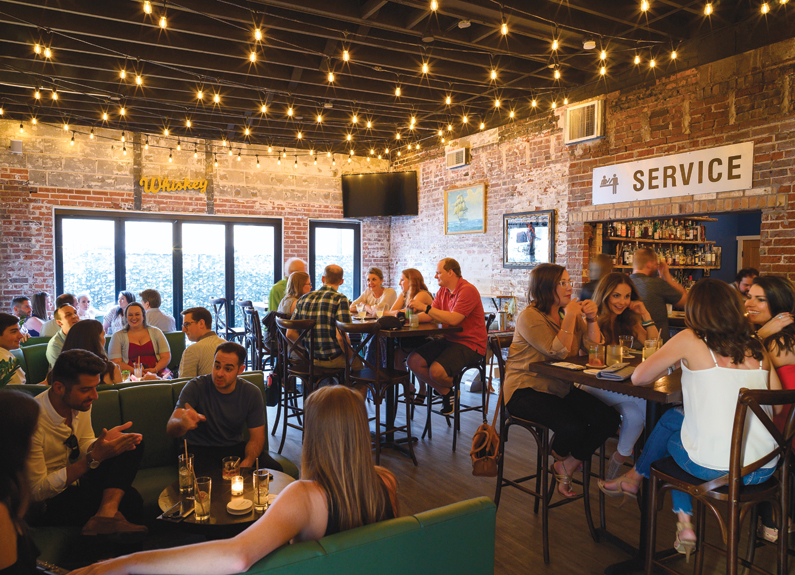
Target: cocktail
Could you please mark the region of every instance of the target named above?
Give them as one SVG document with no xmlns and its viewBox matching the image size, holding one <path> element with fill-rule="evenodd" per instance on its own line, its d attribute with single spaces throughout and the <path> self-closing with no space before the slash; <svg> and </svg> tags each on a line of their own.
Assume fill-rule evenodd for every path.
<svg viewBox="0 0 795 575">
<path fill-rule="evenodd" d="M 178 457 L 178 469 L 179 485 L 181 494 L 186 497 L 193 497 L 194 493 L 194 479 L 193 466 L 194 458 L 193 454 L 187 454 L 187 459 L 185 454 L 180 454 Z"/>
<path fill-rule="evenodd" d="M 588 364 L 592 367 L 605 367 L 605 346 L 597 344 L 593 344 L 589 346 L 589 359 Z"/>
<path fill-rule="evenodd" d="M 227 481 L 231 481 L 231 479 L 239 475 L 240 465 L 240 458 L 235 456 L 231 456 L 223 459 L 222 462 L 222 478 Z"/>
<path fill-rule="evenodd" d="M 256 469 L 253 474 L 254 494 L 254 502 L 255 510 L 260 512 L 265 511 L 268 507 L 269 489 L 269 485 L 271 477 L 270 473 L 268 469 Z"/>
<path fill-rule="evenodd" d="M 642 352 L 642 357 L 644 361 L 654 353 L 656 352 L 659 347 L 659 339 L 655 338 L 649 338 L 644 342 L 644 346 Z"/>
<path fill-rule="evenodd" d="M 630 335 L 621 335 L 618 339 L 620 344 L 623 348 L 622 352 L 623 356 L 627 356 L 628 357 L 631 352 L 632 347 L 634 340 L 634 336 Z"/>
<path fill-rule="evenodd" d="M 624 347 L 621 345 L 610 345 L 605 349 L 607 349 L 606 356 L 606 362 L 607 366 L 611 366 L 617 363 L 621 363 L 623 356 L 622 352 Z"/>
<path fill-rule="evenodd" d="M 211 504 L 211 477 L 200 477 L 195 479 L 195 516 L 197 521 L 201 521 L 208 520 L 210 516 Z"/>
</svg>

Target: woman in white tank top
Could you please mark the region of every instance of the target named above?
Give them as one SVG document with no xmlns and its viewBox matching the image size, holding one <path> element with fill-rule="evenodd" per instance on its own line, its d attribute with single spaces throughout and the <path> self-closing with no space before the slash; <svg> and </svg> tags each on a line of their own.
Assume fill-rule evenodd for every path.
<svg viewBox="0 0 795 575">
<path fill-rule="evenodd" d="M 670 455 L 687 472 L 706 481 L 724 476 L 728 471 L 732 427 L 739 389 L 781 389 L 780 382 L 764 348 L 744 315 L 743 303 L 738 293 L 722 281 L 702 278 L 690 291 L 686 308 L 686 324 L 689 328 L 676 335 L 635 370 L 632 379 L 633 385 L 646 385 L 666 374 L 671 366 L 681 364 L 684 415 L 680 410 L 668 410 L 656 425 L 633 469 L 615 481 L 598 483 L 601 490 L 611 496 L 635 496 L 641 479 L 649 477 L 650 463 Z M 675 549 L 689 557 L 695 546 L 696 538 L 691 521 L 692 505 L 689 495 L 672 490 L 673 510 L 678 516 Z M 749 413 L 750 425 L 746 440 L 744 465 L 751 463 L 775 448 L 775 442 L 755 415 Z M 774 473 L 776 462 L 772 461 L 766 466 L 744 477 L 743 484 L 762 484 Z"/>
</svg>

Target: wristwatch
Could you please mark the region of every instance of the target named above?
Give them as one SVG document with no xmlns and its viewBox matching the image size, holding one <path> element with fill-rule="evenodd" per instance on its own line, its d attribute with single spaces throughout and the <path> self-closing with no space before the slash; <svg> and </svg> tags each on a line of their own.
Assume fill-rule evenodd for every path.
<svg viewBox="0 0 795 575">
<path fill-rule="evenodd" d="M 86 460 L 88 464 L 90 469 L 95 469 L 99 467 L 100 463 L 101 462 L 93 458 L 92 452 L 93 450 L 93 445 L 92 448 L 87 451 L 86 456 Z"/>
<path fill-rule="evenodd" d="M 429 314 L 431 309 L 432 309 L 432 305 L 428 305 L 426 308 L 425 313 L 428 314 Z"/>
</svg>

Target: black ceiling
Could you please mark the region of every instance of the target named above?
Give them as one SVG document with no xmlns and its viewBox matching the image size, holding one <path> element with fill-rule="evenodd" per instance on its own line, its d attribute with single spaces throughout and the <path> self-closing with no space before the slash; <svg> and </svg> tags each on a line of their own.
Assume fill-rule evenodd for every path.
<svg viewBox="0 0 795 575">
<path fill-rule="evenodd" d="M 512 109 L 516 118 L 548 111 L 553 104 L 627 87 L 795 35 L 790 3 L 772 0 L 765 16 L 758 0 L 712 2 L 712 16 L 704 16 L 705 1 L 649 0 L 649 11 L 641 11 L 641 0 L 440 0 L 434 12 L 430 0 L 212 0 L 153 1 L 148 15 L 141 0 L 70 1 L 64 0 L 3 0 L 0 4 L 0 94 L 5 118 L 70 125 L 85 134 L 92 125 L 160 135 L 168 127 L 171 137 L 227 138 L 235 142 L 336 151 L 379 149 L 420 141 L 439 142 L 437 130 L 456 136 L 510 122 Z M 600 75 L 600 48 L 607 50 L 606 75 Z M 596 49 L 584 49 L 585 40 L 594 40 Z M 261 29 L 264 39 L 255 42 L 255 29 Z M 558 38 L 560 49 L 552 51 L 552 38 Z M 158 24 L 164 14 L 168 24 L 164 30 Z M 501 34 L 501 22 L 508 25 L 508 35 Z M 43 57 L 44 48 L 51 48 L 52 58 Z M 490 70 L 497 70 L 497 80 L 490 80 Z M 42 99 L 33 98 L 37 86 Z M 248 60 L 253 49 L 257 62 Z M 553 78 L 558 65 L 561 79 Z M 346 49 L 351 61 L 342 60 Z M 422 74 L 423 61 L 430 69 Z"/>
</svg>

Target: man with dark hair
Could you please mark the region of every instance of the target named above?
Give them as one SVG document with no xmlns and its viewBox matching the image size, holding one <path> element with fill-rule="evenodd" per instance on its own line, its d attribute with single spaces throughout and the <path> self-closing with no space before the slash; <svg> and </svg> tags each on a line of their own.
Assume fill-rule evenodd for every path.
<svg viewBox="0 0 795 575">
<path fill-rule="evenodd" d="M 241 467 L 252 467 L 256 459 L 260 459 L 260 467 L 282 470 L 281 466 L 263 450 L 265 443 L 265 424 L 264 403 L 262 394 L 256 386 L 238 376 L 244 371 L 246 352 L 245 347 L 233 342 L 225 342 L 217 348 L 211 375 L 202 375 L 188 382 L 182 390 L 175 409 L 168 422 L 166 432 L 174 438 L 186 437 L 189 450 L 194 456 L 194 467 L 201 472 L 219 467 L 222 459 L 228 456 L 237 456 L 241 458 Z M 244 427 L 248 427 L 249 439 L 244 442 L 243 435 Z"/>
<path fill-rule="evenodd" d="M 182 330 L 193 344 L 188 346 L 183 353 L 179 367 L 179 377 L 195 377 L 212 373 L 216 349 L 226 341 L 220 337 L 212 330 L 212 315 L 205 307 L 196 307 L 187 309 L 182 312 L 183 319 Z"/>
<path fill-rule="evenodd" d="M 19 325 L 19 318 L 13 315 L 5 313 L 0 313 L 0 361 L 10 361 L 12 366 L 16 364 L 16 359 L 10 350 L 19 348 L 19 344 L 26 337 L 20 332 Z M 26 380 L 24 371 L 19 367 L 14 373 L 8 383 L 10 385 L 25 384 Z"/>
<path fill-rule="evenodd" d="M 753 283 L 753 279 L 759 275 L 758 269 L 752 268 L 743 268 L 738 271 L 736 275 L 735 280 L 731 285 L 740 292 L 743 296 L 747 298 L 749 289 Z"/>
<path fill-rule="evenodd" d="M 55 318 L 44 323 L 40 332 L 40 336 L 45 337 L 54 337 L 59 331 L 60 327 Z M 78 305 L 76 297 L 70 293 L 65 293 L 56 298 L 54 306 L 56 310 L 64 305 L 71 305 L 73 308 L 78 309 Z"/>
<path fill-rule="evenodd" d="M 466 366 L 473 365 L 482 360 L 486 352 L 487 333 L 482 302 L 477 288 L 461 277 L 461 268 L 457 261 L 451 258 L 444 258 L 438 262 L 435 276 L 440 288 L 432 304 L 426 306 L 414 301 L 409 304 L 418 315 L 420 322 L 437 322 L 462 327 L 462 333 L 445 334 L 444 339 L 432 340 L 413 351 L 407 359 L 408 368 L 421 380 L 432 387 L 443 396 L 444 401 L 441 413 L 450 415 L 454 410 L 453 377 Z"/>
<path fill-rule="evenodd" d="M 160 293 L 156 290 L 152 289 L 146 289 L 138 294 L 146 311 L 146 321 L 148 325 L 156 327 L 164 332 L 172 332 L 176 331 L 176 322 L 173 317 L 163 312 L 159 309 L 162 301 Z"/>
<path fill-rule="evenodd" d="M 343 275 L 343 269 L 337 265 L 327 265 L 322 276 L 322 287 L 301 297 L 298 301 L 292 319 L 298 320 L 311 319 L 315 321 L 314 335 L 315 343 L 315 365 L 326 368 L 344 368 L 346 363 L 345 348 L 343 341 L 344 335 L 336 329 L 336 321 L 352 323 L 348 299 L 337 291 L 344 282 Z M 288 330 L 286 335 L 294 341 L 299 335 L 293 330 Z M 356 357 L 354 369 L 361 369 L 362 365 L 360 360 Z"/>
<path fill-rule="evenodd" d="M 32 311 L 31 307 L 30 300 L 27 296 L 19 296 L 12 299 L 12 307 L 13 313 L 18 319 L 31 317 Z"/>
<path fill-rule="evenodd" d="M 652 249 L 642 248 L 635 251 L 633 255 L 633 272 L 630 276 L 639 294 L 641 300 L 649 312 L 664 342 L 670 338 L 668 323 L 668 316 L 666 304 L 684 306 L 687 300 L 687 291 L 673 278 L 665 261 L 658 261 L 657 255 Z"/>
<path fill-rule="evenodd" d="M 54 314 L 54 320 L 60 329 L 48 342 L 46 354 L 47 359 L 51 367 L 54 365 L 63 347 L 67 335 L 73 325 L 77 324 L 80 320 L 75 307 L 69 304 L 64 304 L 57 308 Z"/>
<path fill-rule="evenodd" d="M 146 527 L 128 522 L 126 517 L 140 521 L 143 507 L 142 498 L 132 486 L 143 452 L 141 434 L 125 433 L 132 421 L 95 435 L 91 423 L 92 402 L 98 397 L 96 389 L 106 365 L 104 360 L 86 350 L 69 350 L 59 356 L 51 372 L 52 387 L 35 398 L 40 407 L 38 424 L 32 440 L 28 469 L 28 476 L 33 502 L 47 502 L 35 523 L 43 525 L 83 525 L 83 535 L 102 535 L 122 533 L 147 533 Z"/>
</svg>

